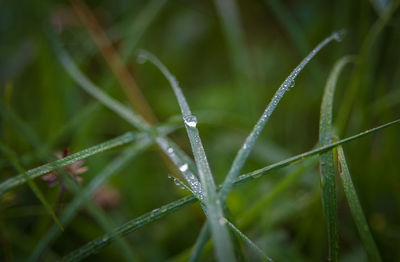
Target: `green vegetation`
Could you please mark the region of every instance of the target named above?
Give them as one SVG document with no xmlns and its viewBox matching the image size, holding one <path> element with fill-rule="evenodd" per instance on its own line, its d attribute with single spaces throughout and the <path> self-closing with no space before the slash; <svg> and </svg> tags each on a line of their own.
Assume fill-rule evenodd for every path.
<svg viewBox="0 0 400 262">
<path fill-rule="evenodd" d="M 400 97 L 399 34 L 398 26 L 400 1 L 323 1 L 293 2 L 271 0 L 249 1 L 220 0 L 210 1 L 167 1 L 163 0 L 96 2 L 76 0 L 56 3 L 49 1 L 16 3 L 8 0 L 0 3 L 1 60 L 0 65 L 0 261 L 217 261 L 393 261 L 400 256 L 400 176 Z"/>
</svg>

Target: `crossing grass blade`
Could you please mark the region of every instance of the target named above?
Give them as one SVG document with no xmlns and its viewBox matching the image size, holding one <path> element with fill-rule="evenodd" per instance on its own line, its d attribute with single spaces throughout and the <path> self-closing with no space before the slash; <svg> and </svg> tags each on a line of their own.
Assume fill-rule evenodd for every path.
<svg viewBox="0 0 400 262">
<path fill-rule="evenodd" d="M 66 157 L 43 165 L 25 172 L 29 179 L 33 179 L 40 176 L 62 167 L 73 163 L 76 161 L 92 156 L 107 150 L 129 143 L 133 141 L 140 136 L 135 133 L 129 132 L 123 135 L 94 146 L 80 151 L 70 155 Z M 0 184 L 0 196 L 13 188 L 28 181 L 23 173 L 9 179 L 5 181 Z"/>
<path fill-rule="evenodd" d="M 0 140 L 0 149 L 3 153 L 11 162 L 14 165 L 18 172 L 22 173 L 22 177 L 27 181 L 30 187 L 35 195 L 40 201 L 46 210 L 52 218 L 61 231 L 65 230 L 64 229 L 62 225 L 53 210 L 51 206 L 48 202 L 43 194 L 38 187 L 30 177 L 22 166 L 19 162 L 14 152 L 6 146 Z"/>
<path fill-rule="evenodd" d="M 216 187 L 200 137 L 197 127 L 197 119 L 192 113 L 179 85 L 175 78 L 161 62 L 153 55 L 147 51 L 141 50 L 139 54 L 139 58 L 152 62 L 164 75 L 170 83 L 177 98 L 190 142 L 197 167 L 200 180 L 204 195 L 205 214 L 207 215 L 210 225 L 211 232 L 214 239 L 216 255 L 218 261 L 235 261 L 232 244 L 224 218 L 222 206 L 217 193 Z M 183 165 L 179 168 L 182 172 Z"/>
<path fill-rule="evenodd" d="M 150 146 L 150 139 L 144 139 L 139 141 L 122 152 L 120 156 L 117 157 L 111 162 L 82 190 L 76 195 L 74 199 L 63 211 L 60 216 L 60 219 L 65 227 L 75 216 L 80 209 L 87 201 L 96 189 L 107 181 L 133 159 L 137 154 Z M 52 226 L 42 238 L 31 255 L 29 261 L 37 261 L 42 253 L 50 246 L 61 233 L 57 228 L 53 227 Z"/>
<path fill-rule="evenodd" d="M 132 220 L 116 228 L 110 233 L 89 242 L 82 247 L 72 252 L 63 259 L 66 261 L 79 261 L 94 253 L 113 242 L 117 236 L 124 236 L 134 231 L 167 215 L 170 214 L 198 201 L 198 198 L 192 195 L 175 201 L 161 207 Z M 374 133 L 383 129 L 400 123 L 400 119 L 396 120 L 368 130 L 355 135 L 327 145 L 322 146 L 317 148 L 278 162 L 247 174 L 242 175 L 237 178 L 234 184 L 236 186 L 251 181 L 269 173 L 272 171 L 309 158 L 332 149 L 336 147 L 365 136 Z"/>
<path fill-rule="evenodd" d="M 139 115 L 105 93 L 81 73 L 68 54 L 63 48 L 58 38 L 48 29 L 48 35 L 60 61 L 70 75 L 79 85 L 82 88 L 92 96 L 107 107 L 136 128 L 143 131 L 152 131 L 151 126 Z M 190 167 L 193 166 L 192 161 L 181 149 L 175 150 L 177 147 L 168 137 L 161 135 L 156 132 L 151 132 L 153 138 L 157 144 L 178 168 L 186 164 Z M 181 172 L 193 190 L 197 195 L 200 199 L 203 195 L 202 189 L 198 181 L 196 173 L 193 173 L 193 167 Z"/>
<path fill-rule="evenodd" d="M 319 158 L 320 160 L 321 183 L 322 191 L 322 203 L 327 220 L 329 255 L 329 261 L 338 261 L 339 257 L 338 248 L 339 248 L 338 239 L 338 219 L 337 214 L 336 191 L 335 172 L 333 151 L 331 150 L 320 154 Z M 332 119 L 332 115 L 334 95 L 337 80 L 344 66 L 350 62 L 353 58 L 346 56 L 339 60 L 335 65 L 329 76 L 324 92 L 321 105 L 319 132 L 319 144 L 322 146 L 333 142 Z"/>
<path fill-rule="evenodd" d="M 298 75 L 302 70 L 320 50 L 324 47 L 329 43 L 334 40 L 340 41 L 342 36 L 340 32 L 335 32 L 324 40 L 314 48 L 308 56 L 302 60 L 300 64 L 292 71 L 279 88 L 276 92 L 260 118 L 249 135 L 246 139 L 243 145 L 239 150 L 227 175 L 224 181 L 222 188 L 220 192 L 221 200 L 224 201 L 230 191 L 234 181 L 237 177 L 255 144 L 257 139 L 268 120 L 271 115 L 284 95 L 294 84 L 294 82 Z"/>
<path fill-rule="evenodd" d="M 343 184 L 345 194 L 355 223 L 366 252 L 370 261 L 382 261 L 380 254 L 369 228 L 367 221 L 364 214 L 360 203 L 353 183 L 342 146 L 337 147 L 338 159 L 337 165 L 338 163 L 339 176 Z"/>
<path fill-rule="evenodd" d="M 191 262 L 195 262 L 200 261 L 201 256 L 202 252 L 210 237 L 209 224 L 208 226 L 207 220 L 203 225 L 195 243 L 191 253 L 188 261 Z"/>
<path fill-rule="evenodd" d="M 227 224 L 233 231 L 234 232 L 248 244 L 263 260 L 264 261 L 273 261 L 270 257 L 266 255 L 262 249 L 260 248 L 250 239 L 243 233 L 233 224 L 230 221 L 226 220 Z"/>
</svg>

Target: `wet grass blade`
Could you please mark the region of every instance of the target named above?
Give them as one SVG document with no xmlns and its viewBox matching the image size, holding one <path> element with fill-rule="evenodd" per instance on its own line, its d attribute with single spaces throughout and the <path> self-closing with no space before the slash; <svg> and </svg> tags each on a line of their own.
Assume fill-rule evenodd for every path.
<svg viewBox="0 0 400 262">
<path fill-rule="evenodd" d="M 57 37 L 49 31 L 49 36 L 56 52 L 62 64 L 70 75 L 79 85 L 82 88 L 92 96 L 107 107 L 136 128 L 143 131 L 151 131 L 151 127 L 144 119 L 122 104 L 105 93 L 81 73 L 68 54 L 63 48 Z M 175 150 L 177 147 L 169 138 L 161 135 L 156 132 L 151 132 L 152 136 L 158 145 L 178 168 L 183 167 L 181 172 L 193 190 L 197 195 L 197 197 L 202 198 L 203 194 L 200 184 L 192 168 L 185 168 L 185 164 L 191 167 L 193 166 L 192 161 L 181 149 Z"/>
<path fill-rule="evenodd" d="M 235 226 L 230 221 L 226 220 L 228 226 L 241 238 L 262 258 L 263 258 L 263 261 L 273 261 L 270 257 L 266 255 L 262 249 L 260 248 L 250 239 Z"/>
<path fill-rule="evenodd" d="M 52 218 L 61 231 L 64 231 L 63 227 L 60 222 L 53 210 L 51 206 L 47 201 L 45 197 L 38 187 L 30 177 L 22 166 L 19 162 L 14 152 L 12 151 L 0 141 L 0 149 L 4 154 L 16 168 L 18 172 L 22 173 L 22 177 L 27 181 L 30 187 L 35 195 L 40 201 L 46 210 Z"/>
<path fill-rule="evenodd" d="M 342 181 L 345 193 L 350 209 L 361 239 L 365 249 L 370 261 L 382 261 L 380 254 L 371 233 L 360 203 L 353 183 L 351 177 L 350 173 L 342 146 L 337 147 L 338 157 L 338 165 L 339 175 Z"/>
<path fill-rule="evenodd" d="M 124 236 L 150 223 L 162 218 L 167 215 L 193 203 L 197 200 L 194 196 L 190 196 L 178 200 L 154 210 L 139 217 L 123 225 L 118 227 L 111 233 L 107 234 L 92 241 L 88 243 L 79 249 L 75 250 L 65 257 L 64 257 L 62 261 L 79 261 L 87 257 L 98 250 L 114 241 L 117 236 Z"/>
<path fill-rule="evenodd" d="M 131 142 L 139 136 L 132 132 L 128 132 L 128 133 L 110 140 L 94 146 L 75 153 L 68 156 L 64 158 L 51 162 L 30 170 L 26 171 L 26 175 L 31 179 L 33 179 L 47 173 L 67 165 L 71 164 L 76 161 L 95 155 L 102 152 Z M 5 181 L 0 184 L 0 196 L 2 195 L 11 189 L 28 181 L 23 173 L 13 177 Z"/>
<path fill-rule="evenodd" d="M 132 220 L 114 229 L 112 233 L 105 235 L 85 244 L 84 246 L 72 252 L 63 259 L 66 261 L 78 261 L 94 253 L 113 242 L 116 236 L 124 236 L 148 224 L 191 204 L 195 203 L 198 199 L 192 195 L 170 203 Z M 347 138 L 338 141 L 292 157 L 278 162 L 276 163 L 254 171 L 250 173 L 239 176 L 233 185 L 239 185 L 261 177 L 275 170 L 322 153 L 349 142 L 391 126 L 400 123 L 400 119 L 399 119 L 368 130 Z"/>
<path fill-rule="evenodd" d="M 338 219 L 337 214 L 336 189 L 334 159 L 333 150 L 331 150 L 320 154 L 319 158 L 320 160 L 321 183 L 322 191 L 322 203 L 327 220 L 329 255 L 329 261 L 338 261 L 339 257 L 338 248 L 339 248 L 338 239 Z M 350 62 L 352 58 L 347 56 L 338 61 L 331 72 L 326 85 L 321 105 L 319 132 L 319 144 L 322 146 L 333 142 L 332 119 L 332 115 L 334 95 L 337 80 L 344 66 Z"/>
<path fill-rule="evenodd" d="M 238 152 L 236 156 L 229 172 L 226 177 L 220 192 L 221 200 L 225 200 L 225 199 L 230 191 L 233 184 L 249 155 L 254 146 L 256 141 L 271 115 L 284 95 L 294 84 L 295 79 L 302 70 L 319 51 L 325 46 L 333 40 L 340 41 L 342 37 L 340 33 L 336 32 L 324 40 L 314 48 L 308 56 L 302 60 L 300 64 L 295 68 L 285 80 L 276 92 L 271 101 L 249 135 L 246 139 L 243 145 Z"/>
<path fill-rule="evenodd" d="M 139 59 L 149 60 L 151 62 L 161 71 L 170 83 L 174 91 L 181 109 L 182 115 L 190 142 L 197 167 L 199 176 L 205 199 L 204 200 L 204 204 L 206 208 L 205 212 L 209 221 L 212 235 L 214 239 L 216 255 L 218 261 L 235 261 L 235 259 L 232 244 L 226 224 L 224 220 L 224 216 L 222 206 L 217 193 L 216 187 L 199 134 L 197 127 L 197 119 L 192 113 L 179 85 L 175 78 L 161 62 L 153 55 L 143 50 L 139 53 Z M 187 163 L 186 166 L 180 166 L 180 171 L 184 167 L 185 171 L 189 168 Z"/>
</svg>

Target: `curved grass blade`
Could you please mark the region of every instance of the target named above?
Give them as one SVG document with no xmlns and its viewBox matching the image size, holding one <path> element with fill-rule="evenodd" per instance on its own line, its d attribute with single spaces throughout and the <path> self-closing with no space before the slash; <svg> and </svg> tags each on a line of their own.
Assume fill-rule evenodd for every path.
<svg viewBox="0 0 400 262">
<path fill-rule="evenodd" d="M 63 259 L 66 261 L 79 261 L 109 244 L 114 241 L 116 236 L 124 236 L 142 227 L 182 208 L 194 203 L 198 200 L 194 195 L 186 197 L 170 203 L 132 220 L 123 225 L 118 227 L 111 233 L 98 238 L 86 244 L 82 247 L 72 252 Z M 292 157 L 247 174 L 242 175 L 237 178 L 234 184 L 236 186 L 251 181 L 271 172 L 272 171 L 289 165 L 326 151 L 349 142 L 391 126 L 400 123 L 400 119 L 399 119 L 368 130 L 347 138 L 338 141 Z"/>
<path fill-rule="evenodd" d="M 28 183 L 30 187 L 36 196 L 38 198 L 54 221 L 61 231 L 64 231 L 63 227 L 60 222 L 53 210 L 51 206 L 47 201 L 44 195 L 43 194 L 34 182 L 29 176 L 25 170 L 19 162 L 14 152 L 13 152 L 6 146 L 0 141 L 0 148 L 7 157 L 15 167 L 17 171 L 21 173 L 24 178 Z"/>
<path fill-rule="evenodd" d="M 74 162 L 102 152 L 124 144 L 130 143 L 141 136 L 131 132 L 129 132 L 123 135 L 99 144 L 70 155 L 66 157 L 43 165 L 33 169 L 28 170 L 26 173 L 30 179 L 33 179 L 54 170 L 73 163 Z M 5 181 L 0 184 L 0 196 L 2 195 L 11 189 L 26 182 L 27 181 L 24 174 L 20 174 L 9 179 Z"/>
<path fill-rule="evenodd" d="M 274 95 L 271 101 L 249 135 L 246 139 L 243 145 L 238 152 L 234 160 L 230 170 L 227 175 L 224 181 L 222 188 L 220 192 L 221 200 L 224 201 L 230 191 L 233 184 L 249 155 L 254 145 L 262 130 L 266 124 L 269 118 L 284 95 L 294 84 L 295 79 L 302 70 L 319 51 L 325 46 L 333 40 L 340 41 L 342 36 L 341 33 L 335 32 L 324 40 L 314 48 L 308 56 L 302 60 L 300 64 L 292 71 L 279 88 Z"/>
<path fill-rule="evenodd" d="M 322 203 L 327 220 L 328 230 L 329 261 L 338 261 L 339 257 L 338 248 L 339 250 L 338 237 L 338 219 L 337 214 L 336 191 L 334 160 L 333 151 L 331 150 L 320 154 L 319 158 L 320 160 L 321 183 L 322 191 Z M 334 95 L 337 80 L 344 66 L 350 62 L 353 59 L 347 55 L 338 61 L 331 72 L 327 81 L 321 105 L 319 132 L 319 144 L 322 146 L 333 142 L 332 119 L 332 115 Z"/>
<path fill-rule="evenodd" d="M 84 189 L 79 192 L 74 199 L 63 211 L 60 216 L 60 219 L 65 227 L 69 223 L 77 213 L 80 209 L 82 205 L 88 201 L 90 197 L 93 193 L 99 186 L 107 181 L 120 170 L 140 152 L 147 148 L 151 144 L 149 139 L 144 139 L 133 145 L 129 147 L 116 158 L 105 167 L 100 173 L 96 175 Z M 56 227 L 52 227 L 40 241 L 31 255 L 29 261 L 37 261 L 42 253 L 50 246 L 61 233 Z"/>
<path fill-rule="evenodd" d="M 231 240 L 226 226 L 224 220 L 224 216 L 221 202 L 218 197 L 217 190 L 207 159 L 201 140 L 198 129 L 196 127 L 197 123 L 197 119 L 192 113 L 179 85 L 175 78 L 161 62 L 153 55 L 144 50 L 139 53 L 139 58 L 143 60 L 148 60 L 151 62 L 162 72 L 169 82 L 174 91 L 181 109 L 183 118 L 191 145 L 198 171 L 199 176 L 205 197 L 204 204 L 206 208 L 205 212 L 209 220 L 211 232 L 214 239 L 216 255 L 219 261 L 235 261 Z M 182 170 L 182 165 L 180 169 Z"/>
<path fill-rule="evenodd" d="M 350 209 L 361 239 L 365 249 L 370 261 L 382 261 L 381 257 L 372 235 L 369 228 L 367 221 L 365 217 L 360 203 L 354 186 L 351 177 L 350 173 L 342 146 L 337 147 L 338 157 L 338 165 L 339 175 L 342 181 L 345 193 Z"/>
<path fill-rule="evenodd" d="M 142 117 L 122 104 L 116 100 L 112 98 L 103 92 L 90 81 L 86 76 L 82 74 L 74 63 L 71 58 L 63 48 L 57 37 L 48 29 L 48 35 L 57 56 L 64 67 L 73 79 L 88 93 L 102 103 L 115 112 L 124 119 L 136 127 L 143 130 L 144 129 L 149 128 L 149 126 Z"/>
<path fill-rule="evenodd" d="M 145 131 L 151 129 L 151 126 L 142 118 L 116 100 L 112 98 L 105 93 L 82 74 L 74 63 L 68 53 L 63 49 L 61 44 L 57 37 L 49 32 L 49 37 L 50 37 L 55 50 L 62 64 L 70 75 L 79 85 L 81 87 L 91 95 L 107 107 L 129 123 L 140 130 Z M 160 135 L 156 132 L 152 132 L 152 135 L 158 145 L 178 168 L 185 167 L 186 163 L 189 167 L 193 167 L 192 160 L 181 150 L 174 150 L 178 148 L 171 140 L 164 136 Z M 192 168 L 189 169 L 183 168 L 184 170 L 180 170 L 191 187 L 193 191 L 197 193 L 197 197 L 202 198 L 203 194 L 200 184 Z"/>
<path fill-rule="evenodd" d="M 263 258 L 263 261 L 273 261 L 272 259 L 263 252 L 261 248 L 260 248 L 251 240 L 234 225 L 229 221 L 224 218 L 225 219 L 228 226 L 240 237 L 257 253 L 258 253 L 261 258 Z"/>
</svg>

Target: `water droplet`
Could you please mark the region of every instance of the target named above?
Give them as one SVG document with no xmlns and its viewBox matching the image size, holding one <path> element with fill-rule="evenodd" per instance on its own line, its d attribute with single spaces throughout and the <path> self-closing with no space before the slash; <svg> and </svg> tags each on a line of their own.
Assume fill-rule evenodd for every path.
<svg viewBox="0 0 400 262">
<path fill-rule="evenodd" d="M 154 214 L 158 212 L 159 211 L 158 207 L 157 209 L 152 210 L 153 215 Z"/>
<path fill-rule="evenodd" d="M 171 154 L 172 152 L 173 154 L 173 148 L 171 147 L 167 149 L 167 152 Z"/>
<path fill-rule="evenodd" d="M 334 32 L 332 36 L 333 36 L 333 37 L 336 41 L 340 42 L 342 41 L 345 34 L 345 32 L 343 29 L 342 31 L 336 32 Z"/>
<path fill-rule="evenodd" d="M 220 225 L 224 225 L 226 223 L 226 219 L 224 217 L 220 217 L 219 220 L 218 219 Z"/>
<path fill-rule="evenodd" d="M 295 81 L 292 81 L 288 89 L 286 90 L 288 91 L 292 89 L 295 85 Z"/>
<path fill-rule="evenodd" d="M 184 172 L 188 170 L 188 164 L 187 163 L 183 164 L 183 165 L 179 167 L 179 170 L 182 172 Z"/>
<path fill-rule="evenodd" d="M 190 116 L 186 116 L 182 119 L 184 119 L 184 123 L 188 126 L 194 128 L 195 128 L 197 124 L 197 120 L 196 116 L 192 115 L 188 115 Z"/>
<path fill-rule="evenodd" d="M 171 179 L 172 179 L 172 177 L 169 173 L 168 175 L 168 178 Z"/>
</svg>

